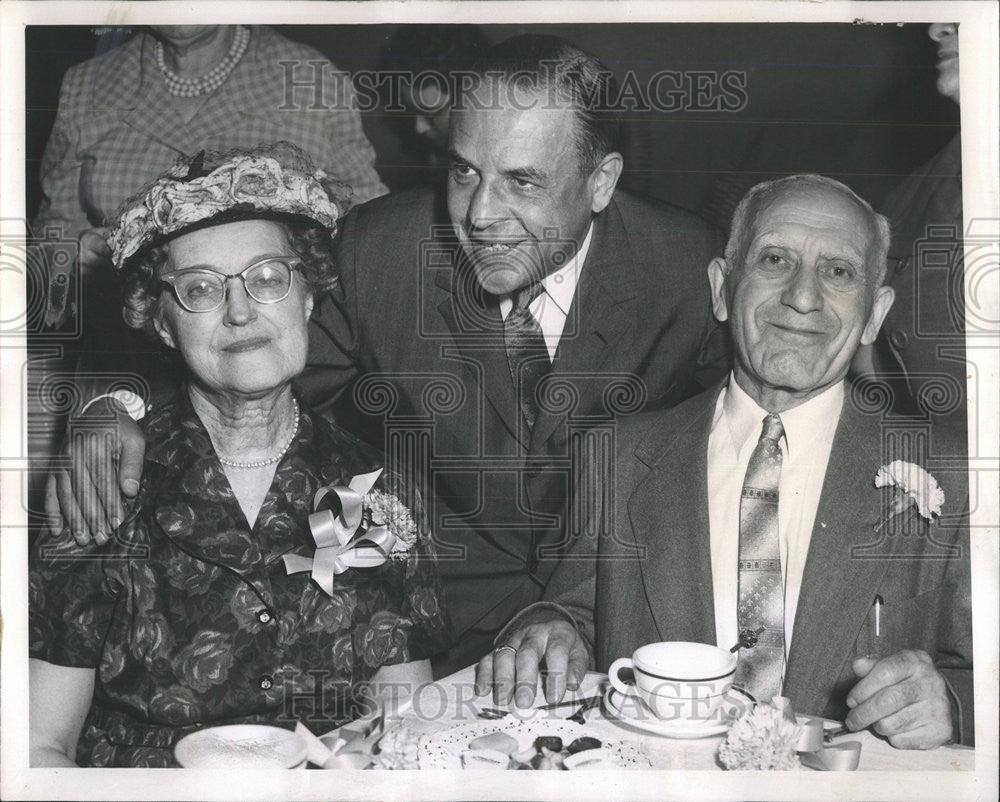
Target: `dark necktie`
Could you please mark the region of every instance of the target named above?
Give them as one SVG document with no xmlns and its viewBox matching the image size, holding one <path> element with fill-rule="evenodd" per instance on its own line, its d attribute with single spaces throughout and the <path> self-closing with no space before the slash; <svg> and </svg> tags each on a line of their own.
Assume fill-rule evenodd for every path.
<svg viewBox="0 0 1000 802">
<path fill-rule="evenodd" d="M 768 702 L 780 692 L 784 657 L 784 618 L 783 589 L 778 530 L 779 481 L 782 461 L 780 444 L 783 428 L 779 415 L 771 414 L 764 419 L 762 434 L 748 464 L 741 497 L 740 512 L 738 625 L 742 647 L 739 653 L 735 684 L 745 689 L 759 701 Z"/>
<path fill-rule="evenodd" d="M 543 290 L 541 283 L 534 283 L 518 291 L 511 296 L 514 305 L 504 321 L 504 343 L 513 383 L 519 406 L 529 430 L 534 426 L 539 407 L 536 393 L 538 384 L 550 369 L 550 360 L 540 325 L 529 309 L 529 305 Z"/>
</svg>

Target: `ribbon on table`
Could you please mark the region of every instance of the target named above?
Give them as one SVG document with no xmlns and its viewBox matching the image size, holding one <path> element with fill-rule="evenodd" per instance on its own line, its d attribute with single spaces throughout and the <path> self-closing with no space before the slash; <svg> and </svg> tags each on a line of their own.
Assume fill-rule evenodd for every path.
<svg viewBox="0 0 1000 802">
<path fill-rule="evenodd" d="M 373 761 L 373 751 L 375 743 L 381 738 L 385 730 L 385 718 L 383 708 L 379 705 L 374 713 L 352 722 L 319 737 L 315 736 L 306 726 L 298 721 L 295 732 L 305 744 L 307 749 L 306 755 L 309 762 L 326 769 L 366 769 Z"/>
<path fill-rule="evenodd" d="M 827 744 L 824 740 L 824 720 L 816 717 L 795 714 L 790 701 L 787 697 L 774 696 L 771 705 L 781 711 L 784 718 L 798 724 L 800 731 L 795 750 L 798 754 L 802 764 L 810 768 L 831 771 L 855 771 L 860 761 L 861 745 L 860 741 L 848 741 L 835 744 Z"/>
<path fill-rule="evenodd" d="M 330 485 L 322 487 L 314 494 L 313 505 L 314 512 L 308 518 L 310 532 L 317 547 L 312 558 L 289 553 L 282 557 L 288 574 L 311 570 L 313 578 L 325 593 L 332 596 L 334 576 L 354 567 L 376 567 L 386 561 L 397 539 L 384 524 L 369 522 L 365 529 L 364 497 L 372 488 L 382 472 L 379 470 L 353 477 L 347 487 Z M 335 513 L 328 506 L 327 495 L 339 504 L 339 512 Z"/>
</svg>

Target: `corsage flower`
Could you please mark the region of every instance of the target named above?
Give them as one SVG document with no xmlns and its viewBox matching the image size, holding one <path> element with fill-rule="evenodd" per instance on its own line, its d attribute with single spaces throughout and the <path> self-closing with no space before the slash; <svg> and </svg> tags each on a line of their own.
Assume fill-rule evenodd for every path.
<svg viewBox="0 0 1000 802">
<path fill-rule="evenodd" d="M 940 515 L 945 498 L 944 493 L 936 479 L 918 464 L 896 460 L 879 468 L 874 481 L 876 487 L 893 487 L 895 491 L 888 513 L 875 527 L 876 532 L 882 528 L 893 518 L 916 503 L 920 515 L 930 521 L 935 515 Z"/>
<path fill-rule="evenodd" d="M 283 555 L 287 573 L 311 570 L 312 577 L 328 595 L 333 595 L 333 577 L 355 567 L 377 567 L 389 559 L 404 559 L 418 540 L 418 527 L 410 511 L 395 495 L 378 490 L 374 486 L 382 470 L 353 477 L 348 486 L 324 486 L 316 492 L 313 502 L 314 511 L 309 517 L 309 529 L 317 547 L 312 558 L 291 554 Z"/>
</svg>

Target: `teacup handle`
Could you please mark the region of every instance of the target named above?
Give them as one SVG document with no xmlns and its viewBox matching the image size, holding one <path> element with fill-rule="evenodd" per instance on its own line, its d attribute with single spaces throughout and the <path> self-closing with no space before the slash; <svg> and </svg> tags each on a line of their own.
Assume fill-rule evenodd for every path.
<svg viewBox="0 0 1000 802">
<path fill-rule="evenodd" d="M 608 672 L 609 680 L 613 688 L 623 695 L 629 695 L 634 693 L 637 687 L 633 684 L 627 684 L 622 681 L 619 676 L 619 672 L 624 668 L 628 668 L 634 670 L 634 665 L 631 657 L 623 657 L 615 660 L 610 666 Z"/>
</svg>

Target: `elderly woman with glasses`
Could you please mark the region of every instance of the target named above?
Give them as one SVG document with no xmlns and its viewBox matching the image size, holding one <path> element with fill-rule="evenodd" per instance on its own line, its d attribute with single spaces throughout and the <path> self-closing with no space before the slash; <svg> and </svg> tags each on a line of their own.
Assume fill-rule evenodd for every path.
<svg viewBox="0 0 1000 802">
<path fill-rule="evenodd" d="M 175 398 L 144 419 L 147 447 L 142 485 L 135 508 L 112 540 L 96 550 L 77 547 L 71 536 L 35 543 L 30 576 L 30 721 L 32 766 L 170 766 L 179 737 L 209 724 L 264 723 L 292 728 L 298 720 L 321 732 L 347 720 L 362 683 L 409 685 L 430 679 L 429 657 L 448 641 L 431 544 L 417 503 L 369 450 L 300 403 L 292 383 L 306 364 L 308 322 L 315 298 L 332 284 L 330 242 L 340 210 L 323 179 L 297 147 L 281 145 L 176 168 L 126 203 L 111 239 L 116 266 L 124 276 L 126 321 L 151 332 L 183 358 L 189 378 Z"/>
</svg>

